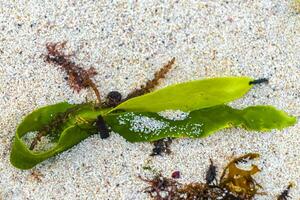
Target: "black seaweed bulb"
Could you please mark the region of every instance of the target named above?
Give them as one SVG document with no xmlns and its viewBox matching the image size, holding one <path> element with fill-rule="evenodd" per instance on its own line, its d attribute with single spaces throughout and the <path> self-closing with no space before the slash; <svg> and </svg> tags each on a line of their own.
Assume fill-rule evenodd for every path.
<svg viewBox="0 0 300 200">
<path fill-rule="evenodd" d="M 209 185 L 215 181 L 216 179 L 216 166 L 214 166 L 213 162 L 210 158 L 210 165 L 206 173 L 206 178 L 205 176 L 206 184 Z"/>
<path fill-rule="evenodd" d="M 267 83 L 270 81 L 266 78 L 260 78 L 262 79 L 257 79 L 249 82 L 249 85 L 251 85 L 254 84 L 252 85 L 256 84 Z"/>
<path fill-rule="evenodd" d="M 117 91 L 112 91 L 108 93 L 106 102 L 107 106 L 112 107 L 114 107 L 121 103 L 122 97 L 122 95 Z"/>
<path fill-rule="evenodd" d="M 97 130 L 100 135 L 101 139 L 104 139 L 109 137 L 109 132 L 110 132 L 102 116 L 100 114 L 97 118 L 96 122 L 96 126 Z"/>
</svg>

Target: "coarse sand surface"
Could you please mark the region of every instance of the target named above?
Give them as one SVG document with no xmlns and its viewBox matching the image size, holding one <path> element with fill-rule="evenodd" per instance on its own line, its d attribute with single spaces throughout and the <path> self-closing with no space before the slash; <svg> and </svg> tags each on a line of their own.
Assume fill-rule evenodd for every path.
<svg viewBox="0 0 300 200">
<path fill-rule="evenodd" d="M 184 1 L 129 1 L 55 0 L 51 1 L 33 0 L 12 1 L 0 0 L 0 179 L 0 199 L 28 199 L 32 200 L 54 199 L 146 200 L 150 198 L 141 191 L 148 185 L 139 179 L 138 175 L 150 175 L 142 167 L 149 166 L 161 171 L 168 178 L 174 170 L 179 170 L 182 175 L 181 182 L 204 181 L 204 175 L 211 158 L 220 170 L 232 157 L 249 152 L 257 152 L 262 155 L 258 163 L 262 170 L 256 177 L 266 195 L 258 196 L 257 200 L 274 199 L 291 181 L 296 185 L 291 191 L 291 199 L 300 199 L 300 123 L 281 131 L 273 131 L 265 133 L 251 132 L 238 128 L 225 129 L 203 139 L 177 139 L 171 144 L 172 154 L 164 156 L 150 157 L 152 145 L 148 143 L 130 143 L 114 132 L 107 140 L 102 140 L 99 135 L 92 136 L 71 149 L 40 164 L 31 170 L 24 171 L 16 169 L 9 163 L 10 146 L 17 126 L 25 115 L 39 107 L 64 101 L 78 103 L 95 98 L 91 90 L 85 90 L 79 93 L 72 91 L 64 79 L 66 74 L 44 60 L 47 42 L 56 42 L 67 41 L 66 50 L 71 56 L 72 60 L 85 68 L 94 67 L 98 73 L 94 79 L 101 92 L 103 99 L 112 90 L 120 91 L 124 96 L 153 77 L 154 72 L 173 57 L 177 58 L 174 67 L 162 82 L 159 87 L 181 82 L 209 77 L 234 76 L 249 76 L 255 78 L 269 78 L 269 84 L 257 85 L 243 98 L 231 103 L 233 107 L 241 108 L 251 105 L 265 104 L 272 105 L 294 116 L 300 116 L 300 16 L 291 6 L 293 1 L 281 0 L 206 0 Z"/>
</svg>

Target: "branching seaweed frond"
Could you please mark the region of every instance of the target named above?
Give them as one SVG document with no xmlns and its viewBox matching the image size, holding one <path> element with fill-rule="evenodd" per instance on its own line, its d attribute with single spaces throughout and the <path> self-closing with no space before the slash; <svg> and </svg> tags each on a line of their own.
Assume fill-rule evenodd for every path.
<svg viewBox="0 0 300 200">
<path fill-rule="evenodd" d="M 92 88 L 97 98 L 99 106 L 101 103 L 100 93 L 97 87 L 93 81 L 90 79 L 97 74 L 94 68 L 90 67 L 87 71 L 81 67 L 77 65 L 72 61 L 70 60 L 69 55 L 65 55 L 63 51 L 62 51 L 66 44 L 66 42 L 62 42 L 60 43 L 47 43 L 46 46 L 48 53 L 46 57 L 46 61 L 50 63 L 52 63 L 58 66 L 67 73 L 68 77 L 67 78 L 69 85 L 71 88 L 78 92 L 82 89 L 85 88 Z"/>
</svg>

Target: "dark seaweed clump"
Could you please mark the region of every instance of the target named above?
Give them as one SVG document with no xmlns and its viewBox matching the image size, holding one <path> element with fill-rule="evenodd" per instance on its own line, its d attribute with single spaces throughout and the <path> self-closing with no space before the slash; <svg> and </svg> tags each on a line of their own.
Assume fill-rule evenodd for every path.
<svg viewBox="0 0 300 200">
<path fill-rule="evenodd" d="M 288 200 L 286 199 L 291 198 L 289 195 L 290 189 L 294 186 L 291 182 L 284 191 L 283 189 L 283 192 L 281 194 L 277 196 L 277 200 Z"/>
<path fill-rule="evenodd" d="M 170 144 L 172 143 L 172 139 L 170 138 L 164 138 L 153 142 L 154 146 L 153 150 L 152 148 L 152 153 L 149 155 L 152 156 L 162 155 L 162 153 L 169 154 L 171 153 Z"/>
<path fill-rule="evenodd" d="M 144 182 L 146 182 L 149 186 L 144 189 L 144 192 L 149 194 L 150 197 L 155 200 L 215 200 L 219 199 L 228 200 L 250 200 L 254 199 L 255 195 L 262 194 L 257 191 L 262 188 L 252 176 L 260 171 L 256 165 L 252 165 L 250 170 L 239 169 L 237 166 L 240 162 L 247 162 L 247 160 L 251 160 L 257 158 L 258 154 L 249 153 L 243 156 L 236 158 L 229 162 L 227 166 L 224 169 L 219 181 L 216 180 L 217 167 L 213 165 L 212 161 L 206 173 L 206 183 L 196 182 L 185 184 L 180 183 L 174 179 L 165 177 L 160 173 L 156 175 L 153 179 L 147 179 L 140 177 Z"/>
</svg>

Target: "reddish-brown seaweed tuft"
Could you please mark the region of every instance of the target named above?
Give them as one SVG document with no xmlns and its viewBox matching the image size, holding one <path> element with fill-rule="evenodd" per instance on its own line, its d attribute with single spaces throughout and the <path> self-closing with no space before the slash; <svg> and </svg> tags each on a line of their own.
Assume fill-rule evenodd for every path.
<svg viewBox="0 0 300 200">
<path fill-rule="evenodd" d="M 63 42 L 59 43 L 47 43 L 46 46 L 48 53 L 46 56 L 46 60 L 48 63 L 52 63 L 58 66 L 67 73 L 67 79 L 69 84 L 71 88 L 78 92 L 82 89 L 91 87 L 95 93 L 96 96 L 99 104 L 101 103 L 100 94 L 95 83 L 90 79 L 97 74 L 94 68 L 90 67 L 87 71 L 81 67 L 77 65 L 72 61 L 70 60 L 69 55 L 65 55 L 63 51 L 64 46 L 65 48 L 66 42 Z"/>
<path fill-rule="evenodd" d="M 147 93 L 151 92 L 159 83 L 159 80 L 163 79 L 167 73 L 168 73 L 172 66 L 175 62 L 175 58 L 172 58 L 168 63 L 164 65 L 161 69 L 154 74 L 154 78 L 152 80 L 146 81 L 148 82 L 144 85 L 142 85 L 140 89 L 137 89 L 130 93 L 126 98 L 127 99 L 129 99 L 135 97 L 140 96 Z"/>
</svg>

